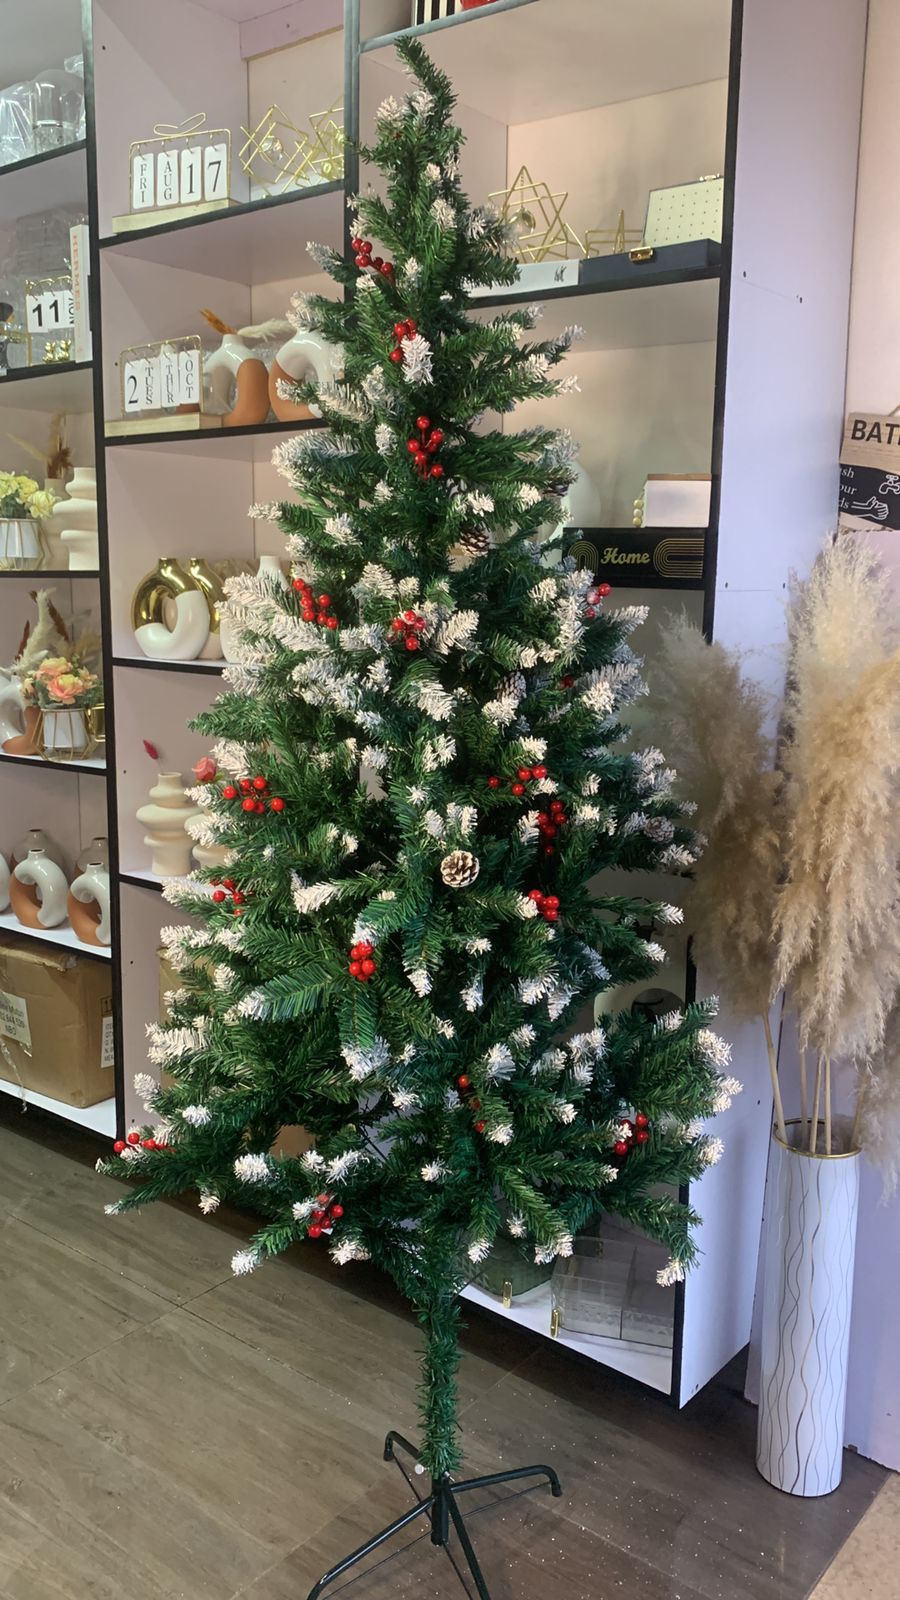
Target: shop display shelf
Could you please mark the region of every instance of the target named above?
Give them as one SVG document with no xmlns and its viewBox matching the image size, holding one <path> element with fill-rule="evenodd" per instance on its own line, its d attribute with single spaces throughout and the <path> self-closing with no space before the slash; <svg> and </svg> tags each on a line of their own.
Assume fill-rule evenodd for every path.
<svg viewBox="0 0 900 1600">
<path fill-rule="evenodd" d="M 517 287 L 471 298 L 470 310 L 476 318 L 485 318 L 506 307 L 535 304 L 544 306 L 544 314 L 532 338 L 544 340 L 558 336 L 568 324 L 576 323 L 584 329 L 584 336 L 574 345 L 570 359 L 577 363 L 578 353 L 714 342 L 717 336 L 719 265 L 700 260 L 695 267 L 664 269 L 664 275 L 634 275 L 625 280 L 613 277 L 556 288 Z M 593 260 L 580 265 L 594 266 Z"/>
<path fill-rule="evenodd" d="M 362 56 L 400 72 L 394 46 L 401 38 L 419 37 L 438 66 L 451 75 L 459 102 L 506 124 L 533 122 L 606 104 L 630 100 L 726 76 L 729 68 L 730 11 L 717 0 L 690 0 L 674 13 L 668 0 L 644 0 L 640 6 L 622 6 L 619 0 L 493 0 L 492 4 L 429 23 L 363 40 Z"/>
<path fill-rule="evenodd" d="M 0 912 L 0 932 L 11 933 L 19 937 L 44 945 L 67 948 L 76 953 L 89 959 L 111 960 L 111 948 L 89 945 L 82 942 L 67 924 L 55 928 L 36 930 L 22 925 L 11 910 Z"/>
<path fill-rule="evenodd" d="M 74 1106 L 0 1078 L 0 1094 L 4 1094 L 51 1113 L 73 1124 L 114 1138 L 116 1134 L 116 1098 L 111 1097 L 87 1107 Z"/>
<path fill-rule="evenodd" d="M 80 774 L 100 774 L 105 776 L 107 769 L 105 757 L 90 757 L 82 759 L 67 760 L 50 758 L 39 755 L 13 755 L 0 750 L 0 764 L 35 766 Z"/>
<path fill-rule="evenodd" d="M 99 242 L 105 260 L 130 256 L 157 265 L 204 273 L 238 283 L 259 284 L 291 277 L 312 276 L 317 270 L 305 250 L 308 238 L 343 249 L 344 181 L 340 181 L 296 189 L 284 194 L 233 205 L 227 209 L 103 237 Z"/>
<path fill-rule="evenodd" d="M 106 435 L 105 447 L 153 448 L 163 451 L 176 449 L 187 454 L 198 452 L 204 455 L 222 445 L 230 460 L 242 456 L 253 460 L 261 451 L 265 454 L 268 448 L 266 441 L 298 431 L 320 428 L 326 425 L 319 419 L 311 419 L 289 422 L 274 421 L 251 426 L 231 427 L 215 427 L 177 431 L 155 431 L 150 423 L 144 433 Z"/>
<path fill-rule="evenodd" d="M 86 205 L 87 190 L 86 143 L 80 140 L 62 148 L 43 153 L 0 167 L 0 224 L 11 223 L 20 217 L 40 211 L 48 211 L 62 204 L 82 201 Z"/>
<path fill-rule="evenodd" d="M 92 366 L 90 362 L 61 362 L 13 369 L 0 379 L 0 406 L 13 407 L 19 410 L 50 412 L 65 411 L 71 414 L 89 413 L 93 410 Z"/>
<path fill-rule="evenodd" d="M 118 875 L 120 883 L 161 893 L 164 880 L 150 870 L 138 870 L 120 871 Z"/>
<path fill-rule="evenodd" d="M 227 664 L 224 660 L 213 661 L 195 660 L 158 660 L 143 656 L 128 656 L 114 655 L 112 659 L 112 666 L 127 669 L 194 673 L 210 675 L 217 675 L 223 672 Z"/>
<path fill-rule="evenodd" d="M 89 569 L 82 570 L 40 568 L 36 569 L 0 569 L 0 581 L 15 579 L 27 579 L 33 582 L 42 582 L 47 579 L 60 580 L 79 580 L 96 581 L 100 576 L 99 570 Z"/>
</svg>

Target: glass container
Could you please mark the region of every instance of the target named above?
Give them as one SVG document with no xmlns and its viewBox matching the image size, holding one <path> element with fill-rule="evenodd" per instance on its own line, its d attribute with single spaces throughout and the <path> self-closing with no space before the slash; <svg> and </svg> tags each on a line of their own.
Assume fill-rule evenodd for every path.
<svg viewBox="0 0 900 1600">
<path fill-rule="evenodd" d="M 38 74 L 31 84 L 31 122 L 34 153 L 40 154 L 59 149 L 75 141 L 83 113 L 83 77 L 62 68 L 48 68 Z"/>
<path fill-rule="evenodd" d="M 32 126 L 32 84 L 19 83 L 0 90 L 0 167 L 27 159 L 35 153 Z"/>
<path fill-rule="evenodd" d="M 634 1280 L 635 1262 L 635 1244 L 624 1240 L 603 1238 L 597 1235 L 586 1235 L 575 1239 L 572 1257 L 557 1259 L 551 1283 L 552 1303 L 561 1331 L 589 1337 L 621 1338 L 623 1311 Z"/>
<path fill-rule="evenodd" d="M 482 1290 L 501 1299 L 507 1307 L 512 1300 L 542 1287 L 553 1275 L 553 1263 L 539 1265 L 534 1262 L 533 1252 L 528 1256 L 515 1239 L 501 1235 L 496 1240 L 488 1256 L 479 1266 L 471 1281 Z"/>
</svg>

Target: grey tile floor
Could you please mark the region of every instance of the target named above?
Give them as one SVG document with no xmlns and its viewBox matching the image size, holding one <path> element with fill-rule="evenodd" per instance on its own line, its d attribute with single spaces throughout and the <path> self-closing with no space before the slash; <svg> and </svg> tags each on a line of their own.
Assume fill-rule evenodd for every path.
<svg viewBox="0 0 900 1600">
<path fill-rule="evenodd" d="M 92 1171 L 98 1145 L 7 1101 L 0 1108 L 0 1597 L 11 1600 L 302 1600 L 323 1569 L 406 1508 L 410 1494 L 397 1469 L 380 1459 L 387 1427 L 414 1434 L 418 1331 L 398 1298 L 366 1267 L 337 1270 L 311 1245 L 247 1280 L 233 1280 L 228 1261 L 244 1229 L 239 1218 L 202 1219 L 193 1207 L 161 1206 L 139 1216 L 107 1220 L 102 1209 L 117 1187 Z M 725 1373 L 681 1413 L 624 1381 L 487 1316 L 471 1316 L 460 1383 L 468 1466 L 477 1471 L 548 1458 L 563 1478 L 564 1498 L 555 1502 L 544 1492 L 483 1498 L 471 1528 L 496 1600 L 805 1600 L 870 1506 L 887 1476 L 872 1464 L 848 1454 L 842 1488 L 825 1500 L 805 1502 L 778 1495 L 758 1478 L 753 1465 L 754 1412 L 741 1400 L 739 1368 Z M 456 1600 L 465 1592 L 444 1555 L 422 1539 L 342 1591 L 350 1600 L 386 1600 L 401 1595 Z"/>
</svg>

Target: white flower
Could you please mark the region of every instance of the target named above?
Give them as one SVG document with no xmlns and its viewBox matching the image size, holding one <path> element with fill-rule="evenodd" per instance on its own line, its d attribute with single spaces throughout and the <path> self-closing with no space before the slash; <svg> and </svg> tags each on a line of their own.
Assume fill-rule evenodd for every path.
<svg viewBox="0 0 900 1600">
<path fill-rule="evenodd" d="M 205 1190 L 200 1192 L 199 1204 L 199 1208 L 204 1215 L 208 1215 L 213 1213 L 218 1209 L 220 1202 L 219 1197 L 211 1191 Z"/>
<path fill-rule="evenodd" d="M 232 1272 L 237 1276 L 247 1275 L 253 1272 L 259 1264 L 259 1258 L 255 1251 L 249 1250 L 237 1252 L 233 1257 L 231 1263 Z"/>
<path fill-rule="evenodd" d="M 446 1165 L 438 1159 L 422 1166 L 420 1173 L 422 1180 L 429 1183 L 438 1181 L 447 1171 Z"/>
<path fill-rule="evenodd" d="M 475 1264 L 478 1264 L 485 1260 L 490 1252 L 491 1246 L 491 1240 L 479 1239 L 474 1241 L 469 1246 L 467 1252 L 469 1260 Z"/>
<path fill-rule="evenodd" d="M 490 1141 L 503 1145 L 507 1145 L 511 1143 L 513 1136 L 513 1127 L 511 1123 L 505 1123 L 488 1128 L 487 1137 Z"/>
<path fill-rule="evenodd" d="M 678 1258 L 672 1257 L 656 1274 L 657 1283 L 662 1287 L 669 1287 L 677 1283 L 684 1281 L 685 1275 L 684 1265 Z"/>
<path fill-rule="evenodd" d="M 244 1182 L 257 1183 L 264 1183 L 272 1181 L 274 1175 L 269 1164 L 267 1157 L 263 1155 L 248 1153 L 236 1159 L 233 1168 L 235 1176 Z"/>
<path fill-rule="evenodd" d="M 210 1123 L 212 1119 L 211 1113 L 208 1107 L 198 1104 L 194 1104 L 183 1108 L 181 1115 L 184 1121 L 190 1125 L 196 1127 L 204 1126 Z"/>
</svg>

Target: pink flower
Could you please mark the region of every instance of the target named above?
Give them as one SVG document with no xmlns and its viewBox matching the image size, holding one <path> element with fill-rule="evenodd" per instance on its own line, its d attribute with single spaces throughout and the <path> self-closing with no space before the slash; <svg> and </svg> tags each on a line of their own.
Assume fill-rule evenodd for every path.
<svg viewBox="0 0 900 1600">
<path fill-rule="evenodd" d="M 198 783 L 209 783 L 217 776 L 217 764 L 211 756 L 204 756 L 198 760 L 192 769 Z"/>
</svg>

